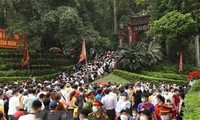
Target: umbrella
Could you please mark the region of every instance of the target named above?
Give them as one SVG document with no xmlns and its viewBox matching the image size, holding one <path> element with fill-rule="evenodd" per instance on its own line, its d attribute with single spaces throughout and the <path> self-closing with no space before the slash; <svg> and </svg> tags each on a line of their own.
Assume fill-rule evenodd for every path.
<svg viewBox="0 0 200 120">
<path fill-rule="evenodd" d="M 57 47 L 52 47 L 48 50 L 50 51 L 57 52 L 61 52 L 63 50 Z"/>
</svg>

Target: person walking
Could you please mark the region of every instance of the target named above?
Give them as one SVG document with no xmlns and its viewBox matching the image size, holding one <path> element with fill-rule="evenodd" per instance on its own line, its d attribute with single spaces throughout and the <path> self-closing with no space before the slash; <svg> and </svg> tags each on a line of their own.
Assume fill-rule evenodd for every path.
<svg viewBox="0 0 200 120">
<path fill-rule="evenodd" d="M 102 108 L 107 112 L 105 113 L 109 116 L 110 120 L 114 120 L 115 118 L 115 108 L 116 104 L 115 106 L 115 101 L 112 95 L 111 97 L 109 94 L 110 90 L 109 89 L 105 89 L 104 91 L 105 95 L 102 99 L 101 101 L 103 105 Z"/>
<path fill-rule="evenodd" d="M 109 117 L 104 113 L 102 108 L 103 104 L 99 101 L 96 99 L 94 99 L 93 104 L 92 110 L 93 112 L 88 115 L 88 120 L 109 120 Z"/>
<path fill-rule="evenodd" d="M 39 112 L 41 110 L 42 104 L 39 100 L 36 100 L 32 102 L 31 108 L 29 114 L 25 115 L 24 115 L 18 118 L 20 119 L 17 120 L 36 120 L 36 116 L 35 113 Z"/>
<path fill-rule="evenodd" d="M 73 113 L 75 108 L 77 107 L 79 107 L 75 105 L 76 101 L 77 100 L 75 96 L 76 96 L 76 91 L 72 91 L 70 94 L 70 96 L 69 101 L 67 106 L 68 114 L 68 120 L 73 120 Z"/>
<path fill-rule="evenodd" d="M 83 108 L 83 110 L 82 108 L 79 112 L 79 120 L 89 120 L 88 117 L 88 113 L 89 115 L 88 110 Z"/>
<path fill-rule="evenodd" d="M 14 95 L 9 99 L 9 107 L 8 112 L 9 120 L 13 120 L 14 119 L 14 115 L 19 109 L 19 104 L 20 106 L 19 102 L 18 93 L 19 95 L 19 91 L 20 90 L 17 89 L 13 90 L 12 94 Z"/>
<path fill-rule="evenodd" d="M 147 93 L 146 95 L 145 93 L 141 95 L 141 100 L 142 102 L 138 105 L 137 110 L 138 112 L 142 110 L 141 109 L 145 108 L 146 109 L 148 110 L 150 114 L 149 119 L 149 120 L 153 120 L 152 119 L 153 116 L 154 120 L 157 120 L 157 117 L 155 113 L 155 109 L 153 104 L 149 102 L 148 103 L 148 98 Z M 140 117 L 138 113 L 137 120 L 139 117 Z"/>
<path fill-rule="evenodd" d="M 124 92 L 121 94 L 121 98 L 117 103 L 115 110 L 118 116 L 119 114 L 122 110 L 128 109 L 131 109 L 131 103 L 128 98 L 128 96 L 126 92 Z"/>
</svg>

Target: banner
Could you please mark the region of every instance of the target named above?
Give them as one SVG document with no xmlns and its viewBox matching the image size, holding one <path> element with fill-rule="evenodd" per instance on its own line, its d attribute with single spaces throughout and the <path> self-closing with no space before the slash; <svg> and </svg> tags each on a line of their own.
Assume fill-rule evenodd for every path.
<svg viewBox="0 0 200 120">
<path fill-rule="evenodd" d="M 25 36 L 21 36 L 17 33 L 14 34 L 14 38 L 9 38 L 11 39 L 7 38 L 5 31 L 6 30 L 0 29 L 0 48 L 9 48 L 18 49 L 16 48 L 26 49 L 26 40 Z"/>
<path fill-rule="evenodd" d="M 21 66 L 24 67 L 28 65 L 29 63 L 29 58 L 28 49 L 26 49 L 23 55 L 22 62 L 21 61 Z"/>
<path fill-rule="evenodd" d="M 86 52 L 86 43 L 85 38 L 83 41 L 81 53 L 80 58 L 78 64 L 84 60 L 87 59 Z"/>
<path fill-rule="evenodd" d="M 108 85 L 108 82 L 98 82 L 98 86 Z"/>
</svg>

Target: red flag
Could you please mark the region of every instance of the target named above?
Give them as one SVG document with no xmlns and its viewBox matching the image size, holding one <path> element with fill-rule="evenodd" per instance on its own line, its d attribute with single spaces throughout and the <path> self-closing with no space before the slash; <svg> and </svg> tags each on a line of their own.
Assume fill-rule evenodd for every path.
<svg viewBox="0 0 200 120">
<path fill-rule="evenodd" d="M 78 64 L 87 58 L 86 53 L 86 49 L 85 38 L 83 41 L 81 54 L 80 57 Z"/>
<path fill-rule="evenodd" d="M 26 49 L 23 55 L 22 62 L 21 63 L 22 68 L 23 67 L 29 64 L 29 57 L 28 50 Z"/>
<path fill-rule="evenodd" d="M 179 68 L 179 72 L 182 71 L 183 71 L 183 64 L 182 55 L 182 51 L 180 54 L 180 59 Z"/>
</svg>

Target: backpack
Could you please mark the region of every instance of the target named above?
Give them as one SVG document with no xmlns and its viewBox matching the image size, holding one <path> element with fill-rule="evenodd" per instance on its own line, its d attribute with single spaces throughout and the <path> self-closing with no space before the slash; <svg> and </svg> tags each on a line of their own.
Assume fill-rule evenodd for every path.
<svg viewBox="0 0 200 120">
<path fill-rule="evenodd" d="M 153 105 L 149 102 L 145 103 L 141 103 L 140 111 L 142 109 L 146 109 L 149 113 L 149 120 L 152 120 L 153 116 L 152 112 L 150 108 L 151 105 Z"/>
<path fill-rule="evenodd" d="M 77 98 L 77 100 L 75 104 L 79 107 L 77 108 L 82 108 L 83 106 L 84 101 L 85 99 L 85 95 L 83 94 L 81 95 L 80 93 Z"/>
<path fill-rule="evenodd" d="M 152 112 L 150 109 L 151 103 L 149 102 L 145 103 L 141 103 L 141 105 L 140 110 L 144 108 L 149 111 L 150 115 Z"/>
</svg>

